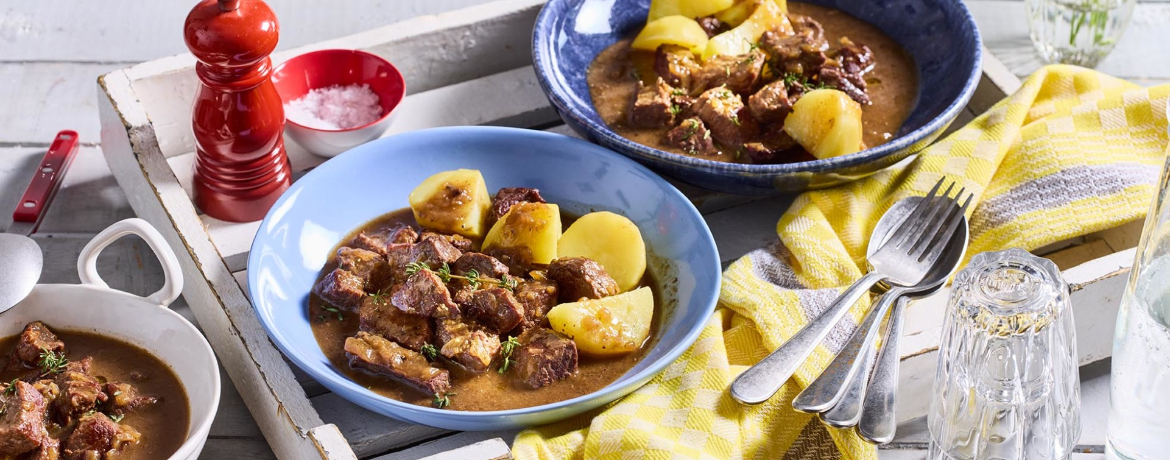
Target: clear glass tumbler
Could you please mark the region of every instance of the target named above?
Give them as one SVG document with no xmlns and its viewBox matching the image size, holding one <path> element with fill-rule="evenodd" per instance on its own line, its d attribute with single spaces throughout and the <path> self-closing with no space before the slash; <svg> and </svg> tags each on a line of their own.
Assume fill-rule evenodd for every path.
<svg viewBox="0 0 1170 460">
<path fill-rule="evenodd" d="M 1112 51 L 1128 23 L 1136 0 L 1026 0 L 1031 39 L 1040 56 L 1048 63 L 1074 64 L 1086 67 L 1094 67 Z"/>
<path fill-rule="evenodd" d="M 929 460 L 1053 460 L 1067 457 L 1080 435 L 1078 365 L 1074 325 L 1068 287 L 1053 262 L 1034 256 L 1023 250 L 1013 249 L 978 255 L 956 276 L 946 315 L 928 420 L 931 437 Z"/>
<path fill-rule="evenodd" d="M 1146 220 L 1133 267 L 1117 319 L 1111 368 L 1111 408 L 1109 416 L 1106 457 L 1112 459 L 1143 460 L 1167 459 L 1170 454 L 1170 338 L 1170 158 L 1161 175 L 1159 191 Z"/>
</svg>

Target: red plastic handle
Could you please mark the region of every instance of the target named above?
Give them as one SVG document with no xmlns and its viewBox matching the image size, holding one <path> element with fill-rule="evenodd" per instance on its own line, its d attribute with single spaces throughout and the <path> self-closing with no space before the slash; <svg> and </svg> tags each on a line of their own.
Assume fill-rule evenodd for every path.
<svg viewBox="0 0 1170 460">
<path fill-rule="evenodd" d="M 48 206 L 59 188 L 64 176 L 77 154 L 79 145 L 78 134 L 71 130 L 65 130 L 58 133 L 41 162 L 31 182 L 22 197 L 13 214 L 13 222 L 38 223 L 43 214 L 43 210 Z"/>
</svg>

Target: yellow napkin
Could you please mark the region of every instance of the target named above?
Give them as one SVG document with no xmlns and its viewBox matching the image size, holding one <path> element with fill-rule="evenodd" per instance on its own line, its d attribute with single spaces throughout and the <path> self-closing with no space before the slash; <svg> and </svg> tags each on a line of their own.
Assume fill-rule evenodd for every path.
<svg viewBox="0 0 1170 460">
<path fill-rule="evenodd" d="M 790 401 L 825 367 L 856 326 L 869 301 L 863 301 L 851 311 L 851 319 L 835 329 L 804 366 L 769 402 L 758 406 L 742 406 L 732 400 L 725 390 L 733 377 L 777 347 L 831 302 L 839 290 L 861 276 L 867 239 L 880 215 L 899 198 L 924 194 L 944 175 L 976 194 L 970 217 L 972 237 L 968 255 L 1012 247 L 1033 248 L 1139 219 L 1147 211 L 1167 145 L 1165 105 L 1170 85 L 1147 89 L 1091 70 L 1069 66 L 1048 66 L 1034 73 L 1015 94 L 925 151 L 909 164 L 846 185 L 800 195 L 777 223 L 778 241 L 769 247 L 757 249 L 732 264 L 725 273 L 718 308 L 695 345 L 649 384 L 603 409 L 556 424 L 520 432 L 514 443 L 514 455 L 519 459 L 875 459 L 875 449 L 851 431 L 828 428 L 815 417 L 791 410 Z"/>
</svg>

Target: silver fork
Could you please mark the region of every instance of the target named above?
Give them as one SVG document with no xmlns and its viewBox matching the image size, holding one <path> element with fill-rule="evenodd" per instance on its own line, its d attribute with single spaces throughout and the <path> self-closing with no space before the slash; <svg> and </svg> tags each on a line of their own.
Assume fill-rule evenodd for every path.
<svg viewBox="0 0 1170 460">
<path fill-rule="evenodd" d="M 939 190 L 946 181 L 945 177 L 934 185 L 926 197 L 920 201 L 884 244 L 869 259 L 870 271 L 848 288 L 819 316 L 795 334 L 775 351 L 737 377 L 730 386 L 730 394 L 738 401 L 748 404 L 762 403 L 772 396 L 795 372 L 856 301 L 878 282 L 885 281 L 892 286 L 908 287 L 918 284 L 936 262 L 948 239 L 937 237 L 947 229 L 943 223 L 946 213 L 941 211 L 953 203 L 949 198 L 937 199 Z M 951 183 L 941 197 L 948 197 L 955 184 Z"/>
</svg>

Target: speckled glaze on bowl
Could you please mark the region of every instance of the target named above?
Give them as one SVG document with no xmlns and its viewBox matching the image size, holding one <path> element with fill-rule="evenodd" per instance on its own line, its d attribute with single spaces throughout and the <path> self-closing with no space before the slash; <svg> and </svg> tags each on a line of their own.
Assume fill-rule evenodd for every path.
<svg viewBox="0 0 1170 460">
<path fill-rule="evenodd" d="M 714 309 L 720 285 L 720 261 L 711 233 L 698 211 L 677 189 L 638 163 L 594 144 L 556 134 L 511 128 L 460 127 L 431 129 L 400 134 L 367 143 L 331 159 L 301 178 L 274 204 L 258 230 L 248 260 L 248 284 L 253 304 L 272 341 L 298 366 L 340 396 L 371 411 L 402 420 L 455 430 L 495 430 L 550 423 L 598 407 L 633 391 L 673 362 L 694 342 Z M 594 393 L 547 405 L 511 410 L 480 412 L 442 410 L 405 403 L 376 394 L 346 377 L 323 355 L 312 332 L 306 306 L 309 292 L 331 248 L 348 232 L 379 215 L 408 206 L 407 196 L 412 189 L 433 173 L 459 168 L 480 169 L 491 192 L 503 187 L 522 186 L 539 188 L 544 197 L 569 212 L 579 214 L 605 209 L 627 216 L 638 226 L 647 245 L 649 267 L 659 282 L 660 324 L 644 358 L 618 380 Z"/>
<path fill-rule="evenodd" d="M 623 138 L 608 127 L 594 109 L 586 81 L 586 70 L 598 52 L 618 41 L 636 34 L 644 24 L 650 0 L 549 0 L 538 16 L 533 35 L 533 62 L 542 88 L 565 123 L 584 137 L 619 152 L 668 175 L 705 188 L 735 194 L 767 194 L 823 188 L 870 175 L 921 150 L 942 133 L 968 102 L 981 76 L 981 42 L 973 17 L 960 0 L 807 0 L 808 3 L 839 9 L 876 26 L 901 44 L 913 58 L 919 73 L 919 95 L 917 105 L 893 141 L 848 156 L 790 164 L 764 165 L 733 164 L 693 158 L 648 147 Z"/>
</svg>

